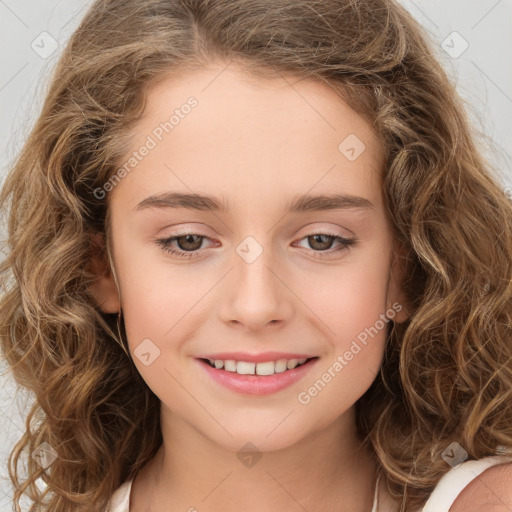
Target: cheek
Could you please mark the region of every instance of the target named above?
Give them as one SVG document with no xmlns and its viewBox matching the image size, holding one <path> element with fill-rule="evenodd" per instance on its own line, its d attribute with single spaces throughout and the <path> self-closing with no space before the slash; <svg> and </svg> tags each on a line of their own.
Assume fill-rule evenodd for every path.
<svg viewBox="0 0 512 512">
<path fill-rule="evenodd" d="M 325 426 L 350 408 L 367 390 L 375 379 L 382 363 L 389 324 L 386 316 L 386 281 L 376 269 L 366 268 L 366 272 L 353 271 L 350 275 L 328 288 L 323 296 L 319 294 L 316 298 L 316 311 L 324 311 L 319 315 L 329 328 L 328 351 L 312 377 L 304 382 L 297 397 L 298 401 L 304 408 L 304 413 L 319 418 L 319 425 Z"/>
<path fill-rule="evenodd" d="M 311 309 L 321 321 L 328 345 L 322 363 L 310 380 L 303 385 L 299 401 L 303 405 L 311 404 L 312 408 L 331 411 L 328 416 L 332 418 L 343 412 L 360 398 L 375 379 L 381 365 L 388 331 L 390 324 L 386 316 L 386 301 L 389 266 L 386 252 L 376 250 L 363 256 L 362 252 L 339 268 L 337 273 L 315 282 L 316 286 L 304 286 L 300 292 Z"/>
<path fill-rule="evenodd" d="M 158 345 L 172 337 L 173 330 L 179 328 L 181 321 L 188 321 L 201 311 L 201 298 L 206 295 L 214 283 L 215 276 L 209 276 L 201 273 L 202 278 L 198 279 L 198 271 L 194 272 L 186 266 L 174 265 L 170 262 L 166 262 L 164 257 L 155 257 L 149 262 L 146 254 L 131 252 L 129 258 L 123 258 L 118 264 L 122 307 L 127 335 L 131 345 L 136 346 L 143 338 L 153 338 Z"/>
<path fill-rule="evenodd" d="M 383 330 L 381 316 L 386 313 L 386 303 L 389 267 L 387 255 L 378 250 L 363 256 L 357 255 L 346 261 L 337 269 L 316 278 L 303 283 L 298 289 L 298 294 L 326 327 L 324 331 L 334 347 L 338 350 L 342 350 L 350 340 L 355 339 L 358 335 L 376 324 L 378 329 Z"/>
</svg>

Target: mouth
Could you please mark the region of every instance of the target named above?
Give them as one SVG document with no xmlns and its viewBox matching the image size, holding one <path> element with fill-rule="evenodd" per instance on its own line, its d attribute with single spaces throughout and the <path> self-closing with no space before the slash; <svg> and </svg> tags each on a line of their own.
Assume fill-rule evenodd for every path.
<svg viewBox="0 0 512 512">
<path fill-rule="evenodd" d="M 222 370 L 240 375 L 249 375 L 268 376 L 289 371 L 307 364 L 310 361 L 319 357 L 310 357 L 298 359 L 281 359 L 273 361 L 258 362 L 258 363 L 247 361 L 238 361 L 231 359 L 224 360 L 218 359 L 200 358 L 201 361 L 218 370 Z"/>
<path fill-rule="evenodd" d="M 297 359 L 282 359 L 263 361 L 259 362 L 227 359 L 195 358 L 202 369 L 213 381 L 236 393 L 248 395 L 266 395 L 280 391 L 295 384 L 307 374 L 319 358 L 316 356 Z"/>
</svg>

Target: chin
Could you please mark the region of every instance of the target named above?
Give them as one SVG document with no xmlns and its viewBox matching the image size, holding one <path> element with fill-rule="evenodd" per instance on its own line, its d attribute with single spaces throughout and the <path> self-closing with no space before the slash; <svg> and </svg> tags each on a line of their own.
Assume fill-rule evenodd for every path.
<svg viewBox="0 0 512 512">
<path fill-rule="evenodd" d="M 270 429 L 265 423 L 265 428 L 257 428 L 253 425 L 227 427 L 227 429 L 232 435 L 232 437 L 228 434 L 212 437 L 210 431 L 208 437 L 215 443 L 226 450 L 237 452 L 241 450 L 268 452 L 283 450 L 289 448 L 304 439 L 306 433 L 283 428 L 282 425 L 273 430 L 283 418 L 282 418 L 273 425 Z"/>
</svg>

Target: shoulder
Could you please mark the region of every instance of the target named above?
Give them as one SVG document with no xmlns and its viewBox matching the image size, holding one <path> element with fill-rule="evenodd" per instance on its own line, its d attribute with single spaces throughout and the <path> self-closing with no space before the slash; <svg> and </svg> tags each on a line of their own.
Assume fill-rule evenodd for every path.
<svg viewBox="0 0 512 512">
<path fill-rule="evenodd" d="M 467 485 L 459 495 L 450 509 L 450 512 L 510 512 L 512 509 L 512 462 L 492 466 L 484 471 Z"/>
</svg>

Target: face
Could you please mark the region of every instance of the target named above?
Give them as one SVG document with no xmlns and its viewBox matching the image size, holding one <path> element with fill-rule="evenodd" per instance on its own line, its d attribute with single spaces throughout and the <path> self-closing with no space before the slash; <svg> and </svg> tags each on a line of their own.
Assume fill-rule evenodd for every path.
<svg viewBox="0 0 512 512">
<path fill-rule="evenodd" d="M 380 367 L 390 318 L 397 322 L 403 319 L 398 272 L 391 262 L 393 240 L 385 213 L 381 181 L 385 153 L 371 127 L 326 85 L 312 80 L 286 78 L 259 80 L 234 67 L 213 67 L 169 78 L 150 88 L 145 113 L 131 133 L 126 170 L 112 186 L 109 202 L 112 234 L 112 255 L 119 286 L 120 305 L 112 278 L 95 294 L 108 311 L 122 309 L 130 351 L 139 372 L 162 403 L 162 420 L 186 425 L 225 448 L 236 450 L 249 441 L 261 450 L 284 449 L 352 415 L 354 403 L 369 387 Z M 218 361 L 216 369 L 204 360 Z M 294 359 L 304 363 L 293 369 Z"/>
</svg>

